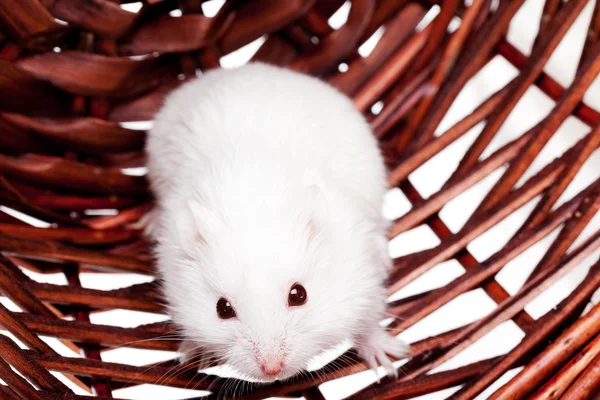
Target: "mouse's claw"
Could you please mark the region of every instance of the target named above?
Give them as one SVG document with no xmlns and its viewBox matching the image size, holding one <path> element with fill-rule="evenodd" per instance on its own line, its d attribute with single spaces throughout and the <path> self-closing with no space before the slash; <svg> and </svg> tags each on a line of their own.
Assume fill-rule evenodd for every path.
<svg viewBox="0 0 600 400">
<path fill-rule="evenodd" d="M 193 342 L 188 340 L 184 340 L 180 345 L 178 351 L 179 355 L 178 360 L 180 364 L 194 363 L 197 364 L 197 370 L 200 370 L 208 368 L 212 365 L 212 359 L 205 354 L 203 354 L 202 350 L 193 344 Z"/>
<path fill-rule="evenodd" d="M 179 346 L 178 351 L 178 360 L 180 364 L 185 364 L 189 362 L 193 357 L 194 352 L 195 350 L 193 345 L 191 341 L 183 340 Z"/>
<path fill-rule="evenodd" d="M 384 367 L 388 375 L 393 377 L 395 379 L 399 378 L 398 377 L 398 373 L 397 368 L 394 367 L 391 360 L 389 358 L 381 349 L 378 349 L 376 353 L 377 360 L 378 360 L 380 364 Z"/>
<path fill-rule="evenodd" d="M 378 371 L 378 364 L 376 358 L 374 354 L 369 355 L 371 356 L 365 357 L 365 360 L 370 369 L 376 374 L 377 379 L 377 383 L 379 383 L 380 379 Z"/>
</svg>

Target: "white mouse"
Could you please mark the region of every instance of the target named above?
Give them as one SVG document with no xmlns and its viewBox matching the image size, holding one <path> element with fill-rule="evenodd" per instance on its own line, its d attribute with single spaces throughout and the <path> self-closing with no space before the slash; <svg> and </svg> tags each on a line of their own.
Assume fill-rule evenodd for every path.
<svg viewBox="0 0 600 400">
<path fill-rule="evenodd" d="M 403 357 L 409 348 L 379 326 L 385 315 L 386 292 L 384 285 L 390 263 L 385 235 L 388 224 L 382 215 L 382 204 L 387 188 L 383 158 L 367 123 L 348 98 L 320 80 L 282 68 L 259 64 L 251 64 L 235 69 L 210 71 L 173 91 L 158 114 L 147 141 L 148 177 L 157 202 L 150 235 L 156 242 L 156 258 L 171 316 L 187 340 L 186 351 L 194 350 L 225 362 L 244 376 L 263 381 L 284 380 L 304 370 L 311 359 L 346 340 L 351 340 L 372 369 L 382 364 L 391 374 L 397 374 L 387 355 Z"/>
</svg>

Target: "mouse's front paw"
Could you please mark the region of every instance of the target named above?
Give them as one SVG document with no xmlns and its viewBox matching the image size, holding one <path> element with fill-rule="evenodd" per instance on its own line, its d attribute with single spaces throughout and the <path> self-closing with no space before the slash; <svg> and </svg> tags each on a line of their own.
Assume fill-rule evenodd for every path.
<svg viewBox="0 0 600 400">
<path fill-rule="evenodd" d="M 372 370 L 376 373 L 378 366 L 383 366 L 389 375 L 398 378 L 398 370 L 393 365 L 388 355 L 398 359 L 402 358 L 411 353 L 410 347 L 402 341 L 393 336 L 389 335 L 384 329 L 376 329 L 373 333 L 359 338 L 356 343 L 359 355 L 364 359 Z"/>
<path fill-rule="evenodd" d="M 197 370 L 200 370 L 208 368 L 212 365 L 212 358 L 203 353 L 202 349 L 195 345 L 192 341 L 186 340 L 181 342 L 178 351 L 179 354 L 178 359 L 179 363 L 182 364 L 193 363 L 197 365 Z"/>
</svg>

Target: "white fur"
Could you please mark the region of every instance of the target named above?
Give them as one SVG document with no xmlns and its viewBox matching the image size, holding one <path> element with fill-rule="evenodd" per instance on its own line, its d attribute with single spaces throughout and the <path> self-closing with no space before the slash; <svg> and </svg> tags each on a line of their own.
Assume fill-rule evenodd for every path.
<svg viewBox="0 0 600 400">
<path fill-rule="evenodd" d="M 387 189 L 382 156 L 367 124 L 348 98 L 319 80 L 283 69 L 261 64 L 251 64 L 235 70 L 213 70 L 172 92 L 158 115 L 147 142 L 149 177 L 157 202 L 154 236 L 158 263 L 172 317 L 195 346 L 226 361 L 247 377 L 266 379 L 256 360 L 261 357 L 283 358 L 285 367 L 279 378 L 286 378 L 304 369 L 311 358 L 349 338 L 354 340 L 371 366 L 377 361 L 391 369 L 384 352 L 400 357 L 405 349 L 401 341 L 386 337 L 378 322 L 384 317 L 386 265 L 390 265 L 385 239 L 386 223 L 381 215 L 382 200 Z M 287 307 L 288 290 L 296 281 L 306 288 L 309 300 L 301 307 Z M 223 320 L 216 315 L 216 303 L 222 296 L 231 301 L 238 318 Z"/>
</svg>

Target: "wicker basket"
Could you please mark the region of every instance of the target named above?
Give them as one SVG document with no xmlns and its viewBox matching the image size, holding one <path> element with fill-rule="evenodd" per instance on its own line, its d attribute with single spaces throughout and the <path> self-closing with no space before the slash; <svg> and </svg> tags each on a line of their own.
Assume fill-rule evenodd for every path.
<svg viewBox="0 0 600 400">
<path fill-rule="evenodd" d="M 557 206 L 557 202 L 600 143 L 600 115 L 581 100 L 600 70 L 600 2 L 546 0 L 541 21 L 529 21 L 540 29 L 529 57 L 505 40 L 509 24 L 525 0 L 484 0 L 460 1 L 353 0 L 349 5 L 348 21 L 336 30 L 327 21 L 344 4 L 344 0 L 227 1 L 215 15 L 206 16 L 204 0 L 145 0 L 137 13 L 121 6 L 119 0 L 0 0 L 0 267 L 0 291 L 7 300 L 0 308 L 0 323 L 8 333 L 0 337 L 0 399 L 82 399 L 81 388 L 101 398 L 112 398 L 113 391 L 144 384 L 209 391 L 214 398 L 231 395 L 231 387 L 239 398 L 294 397 L 325 399 L 327 382 L 351 374 L 354 383 L 366 366 L 352 353 L 309 376 L 267 386 L 247 385 L 208 374 L 195 374 L 193 365 L 178 366 L 173 358 L 150 365 L 138 365 L 134 351 L 127 362 L 106 362 L 109 350 L 119 346 L 159 353 L 176 351 L 178 342 L 166 339 L 171 331 L 152 272 L 148 248 L 133 225 L 152 205 L 143 176 L 135 173 L 143 164 L 144 131 L 133 129 L 123 122 L 151 120 L 166 93 L 203 70 L 219 66 L 221 58 L 261 38 L 265 39 L 252 59 L 282 65 L 321 77 L 351 96 L 370 121 L 390 167 L 389 182 L 411 202 L 410 210 L 396 219 L 388 237 L 407 236 L 424 227 L 439 237 L 438 245 L 396 258 L 389 293 L 405 288 L 447 261 L 461 264 L 465 271 L 444 285 L 390 302 L 391 330 L 399 334 L 468 292 L 483 290 L 496 304 L 493 310 L 463 326 L 412 343 L 418 354 L 402 365 L 399 380 L 383 379 L 378 384 L 347 384 L 346 395 L 353 398 L 404 399 L 454 388 L 452 399 L 471 399 L 486 391 L 494 399 L 552 398 L 591 399 L 600 388 L 600 306 L 583 311 L 600 283 L 600 262 L 591 266 L 582 282 L 554 308 L 535 319 L 524 307 L 591 256 L 600 246 L 600 233 L 589 224 L 600 205 L 600 180 L 594 181 Z M 439 132 L 440 124 L 464 86 L 498 55 L 518 69 L 517 76 L 460 120 Z M 585 6 L 593 14 L 574 81 L 566 89 L 542 70 Z M 554 101 L 551 112 L 530 129 L 492 151 L 490 145 L 525 92 L 535 85 Z M 414 172 L 471 132 L 479 132 L 446 183 L 424 199 Z M 443 370 L 437 368 L 470 347 L 495 328 L 512 319 L 523 338 L 509 351 L 483 360 Z M 452 231 L 438 215 L 447 203 L 494 173 L 497 179 L 463 226 Z M 477 260 L 466 246 L 529 203 L 528 216 L 499 250 Z M 497 281 L 506 264 L 542 240 L 551 240 L 526 281 L 510 293 Z M 526 172 L 565 120 L 572 116 L 593 128 L 572 146 L 564 146 L 554 160 Z M 160 322 L 125 328 L 110 320 L 118 309 L 150 313 Z M 383 34 L 372 52 L 363 58 L 356 49 L 383 27 Z M 101 290 L 84 283 L 109 276 L 115 290 Z M 143 398 L 172 398 L 159 391 Z"/>
</svg>

